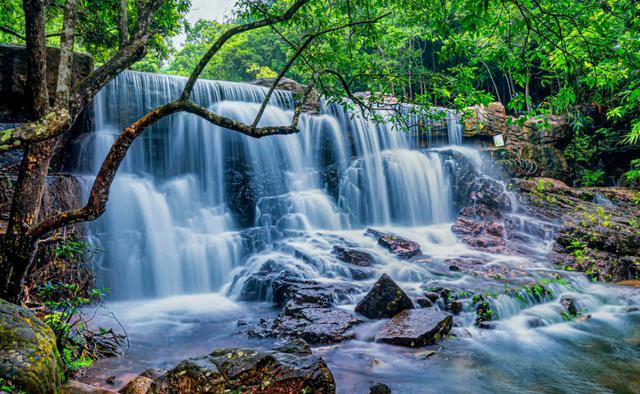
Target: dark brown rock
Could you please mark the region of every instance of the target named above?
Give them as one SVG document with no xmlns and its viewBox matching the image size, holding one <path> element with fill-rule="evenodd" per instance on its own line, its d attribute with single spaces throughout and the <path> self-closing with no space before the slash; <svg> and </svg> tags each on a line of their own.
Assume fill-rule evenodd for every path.
<svg viewBox="0 0 640 394">
<path fill-rule="evenodd" d="M 380 331 L 376 337 L 376 341 L 383 342 L 395 345 L 411 347 L 419 347 L 434 343 L 448 333 L 452 326 L 453 321 L 451 315 L 442 312 L 435 308 L 428 308 L 424 309 L 418 309 L 406 310 L 397 315 L 387 323 L 387 325 Z"/>
<path fill-rule="evenodd" d="M 414 306 L 411 300 L 407 295 L 387 274 L 383 274 L 374 285 L 370 291 L 356 306 L 355 311 L 360 314 L 371 319 L 390 318 L 407 309 L 413 309 Z"/>
<path fill-rule="evenodd" d="M 333 252 L 341 261 L 349 263 L 357 266 L 364 267 L 369 267 L 375 264 L 375 258 L 370 253 L 354 249 L 351 249 L 340 246 L 333 246 Z"/>
<path fill-rule="evenodd" d="M 217 350 L 206 356 L 185 360 L 153 382 L 150 393 L 214 393 L 239 392 L 297 394 L 302 392 L 323 394 L 335 392 L 335 381 L 325 362 L 320 358 L 309 354 L 285 353 L 278 351 L 259 351 L 251 349 L 237 348 Z"/>
<path fill-rule="evenodd" d="M 369 394 L 391 394 L 392 392 L 388 386 L 382 383 L 378 382 L 375 382 L 370 386 L 369 390 Z"/>
<path fill-rule="evenodd" d="M 379 244 L 397 256 L 402 259 L 409 259 L 415 256 L 418 256 L 422 254 L 420 246 L 417 242 L 393 234 L 380 232 L 372 229 L 367 229 L 365 235 L 377 238 Z"/>
</svg>

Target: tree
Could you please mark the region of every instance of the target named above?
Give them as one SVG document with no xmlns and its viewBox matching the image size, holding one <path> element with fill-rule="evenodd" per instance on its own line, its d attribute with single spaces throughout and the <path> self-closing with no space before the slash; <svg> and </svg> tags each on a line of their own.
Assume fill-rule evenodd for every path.
<svg viewBox="0 0 640 394">
<path fill-rule="evenodd" d="M 28 64 L 27 75 L 35 120 L 16 128 L 3 131 L 0 137 L 0 150 L 23 149 L 24 156 L 15 188 L 7 231 L 3 238 L 0 253 L 0 297 L 15 302 L 21 301 L 22 282 L 30 267 L 39 241 L 56 230 L 75 223 L 94 220 L 104 213 L 112 181 L 131 144 L 146 128 L 164 117 L 177 112 L 189 112 L 205 119 L 216 125 L 256 138 L 298 132 L 297 124 L 306 97 L 312 89 L 312 83 L 307 87 L 295 110 L 291 124 L 272 127 L 257 126 L 277 84 L 315 40 L 322 36 L 338 35 L 345 29 L 355 30 L 379 21 L 382 17 L 368 12 L 351 15 L 347 18 L 326 17 L 309 24 L 311 16 L 304 13 L 303 7 L 313 9 L 313 0 L 280 1 L 267 3 L 241 2 L 238 16 L 244 21 L 222 31 L 194 67 L 181 95 L 172 102 L 150 111 L 128 127 L 124 129 L 111 148 L 95 179 L 86 206 L 44 218 L 39 217 L 39 206 L 55 139 L 68 132 L 75 120 L 99 90 L 120 73 L 144 57 L 153 36 L 166 26 L 166 15 L 176 15 L 175 9 L 181 2 L 157 0 L 139 0 L 136 7 L 125 0 L 119 0 L 117 14 L 109 7 L 103 10 L 106 14 L 97 17 L 117 20 L 118 48 L 113 54 L 106 50 L 103 64 L 87 77 L 75 88 L 70 87 L 71 61 L 76 38 L 84 37 L 84 46 L 99 45 L 88 34 L 77 36 L 84 26 L 90 26 L 93 20 L 83 21 L 81 11 L 88 12 L 84 1 L 66 0 L 63 7 L 62 28 L 59 38 L 60 56 L 57 88 L 53 106 L 50 106 L 45 77 L 47 65 L 45 61 L 47 13 L 49 7 L 56 7 L 43 0 L 24 0 L 25 35 Z M 246 124 L 219 115 L 190 101 L 191 92 L 197 80 L 209 63 L 230 40 L 243 33 L 280 24 L 292 24 L 295 18 L 301 22 L 299 42 L 293 45 L 295 49 L 275 79 L 254 122 Z M 105 34 L 100 40 L 101 49 L 107 48 L 114 38 Z"/>
</svg>

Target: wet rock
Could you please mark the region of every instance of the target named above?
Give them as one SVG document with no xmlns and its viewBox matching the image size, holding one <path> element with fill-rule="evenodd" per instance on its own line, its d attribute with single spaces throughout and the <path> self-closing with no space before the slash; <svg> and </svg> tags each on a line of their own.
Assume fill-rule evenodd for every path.
<svg viewBox="0 0 640 394">
<path fill-rule="evenodd" d="M 541 318 L 537 317 L 532 317 L 527 320 L 527 324 L 529 328 L 535 328 L 544 327 L 545 325 L 544 321 Z"/>
<path fill-rule="evenodd" d="M 371 319 L 390 318 L 407 309 L 413 309 L 414 306 L 411 300 L 407 295 L 387 274 L 383 274 L 374 285 L 367 295 L 357 304 L 355 311 L 360 314 Z"/>
<path fill-rule="evenodd" d="M 416 353 L 415 356 L 418 359 L 427 359 L 431 357 L 436 354 L 436 351 L 432 350 L 426 350 L 428 351 L 424 351 Z"/>
<path fill-rule="evenodd" d="M 341 261 L 358 266 L 363 267 L 369 267 L 375 264 L 375 258 L 370 253 L 354 249 L 345 248 L 341 246 L 333 246 L 333 252 Z"/>
<path fill-rule="evenodd" d="M 292 394 L 303 393 L 335 393 L 335 381 L 325 362 L 321 358 L 307 354 L 284 353 L 276 350 L 270 351 L 260 351 L 242 348 L 216 350 L 209 355 L 185 360 L 153 382 L 150 393 L 196 393 L 257 392 Z"/>
<path fill-rule="evenodd" d="M 275 305 L 280 306 L 286 305 L 292 303 L 314 307 L 329 307 L 345 301 L 349 300 L 350 296 L 360 293 L 362 289 L 359 285 L 352 283 L 337 282 L 333 283 L 321 283 L 311 280 L 302 280 L 289 276 L 282 276 L 273 282 L 272 287 L 273 301 Z"/>
<path fill-rule="evenodd" d="M 427 298 L 432 302 L 437 302 L 440 297 L 440 295 L 436 292 L 425 292 L 424 295 Z"/>
<path fill-rule="evenodd" d="M 421 255 L 422 253 L 420 246 L 417 242 L 393 234 L 380 232 L 372 229 L 368 229 L 364 234 L 378 239 L 378 244 L 379 244 L 397 256 L 402 259 L 409 259 L 415 256 Z"/>
<path fill-rule="evenodd" d="M 56 347 L 56 339 L 52 330 L 28 309 L 12 304 L 0 299 L 0 355 L 0 376 L 20 390 L 35 394 L 44 393 L 59 392 L 62 384 L 61 379 L 63 375 L 63 365 Z"/>
<path fill-rule="evenodd" d="M 369 390 L 369 394 L 391 394 L 391 391 L 392 392 L 388 386 L 382 383 L 378 382 L 374 382 L 370 387 Z"/>
<path fill-rule="evenodd" d="M 124 386 L 118 393 L 125 394 L 144 394 L 148 393 L 154 380 L 154 378 L 149 377 L 141 375 L 135 377 Z"/>
<path fill-rule="evenodd" d="M 553 263 L 559 268 L 587 273 L 592 279 L 600 281 L 617 281 L 636 278 L 640 273 L 640 232 L 637 225 L 640 221 L 640 211 L 636 203 L 640 197 L 640 192 L 622 188 L 572 188 L 557 180 L 546 178 L 536 178 L 529 180 L 515 180 L 514 185 L 518 188 L 522 208 L 529 215 L 543 220 L 561 223 L 554 237 L 555 241 L 551 258 Z"/>
<path fill-rule="evenodd" d="M 249 336 L 265 338 L 269 337 L 282 338 L 300 338 L 311 344 L 328 344 L 341 342 L 355 337 L 352 327 L 363 322 L 349 312 L 336 308 L 312 308 L 304 307 L 296 310 L 287 310 L 275 318 L 263 319 L 248 331 Z"/>
<path fill-rule="evenodd" d="M 413 309 L 404 311 L 392 318 L 376 337 L 376 341 L 402 346 L 414 347 L 418 347 L 434 343 L 448 333 L 452 326 L 453 321 L 451 315 L 442 312 L 434 308 L 428 308 L 424 309 Z"/>
<path fill-rule="evenodd" d="M 492 321 L 482 321 L 478 323 L 477 326 L 482 329 L 488 329 L 488 330 L 492 329 L 496 329 L 497 325 L 496 322 Z"/>
<path fill-rule="evenodd" d="M 432 301 L 429 298 L 425 297 L 418 297 L 420 298 L 416 298 L 416 302 L 421 308 L 425 308 L 432 307 L 433 305 Z"/>
<path fill-rule="evenodd" d="M 574 320 L 578 323 L 581 323 L 586 321 L 592 317 L 591 313 L 586 315 L 580 316 Z"/>
<path fill-rule="evenodd" d="M 463 305 L 462 301 L 458 300 L 453 300 L 455 301 L 451 301 L 448 305 L 448 309 L 452 311 L 453 313 L 458 314 L 463 310 Z"/>
<path fill-rule="evenodd" d="M 562 306 L 566 313 L 567 313 L 571 316 L 574 317 L 578 315 L 578 309 L 576 305 L 575 299 L 573 296 L 567 295 L 563 295 L 561 298 L 560 302 Z"/>
<path fill-rule="evenodd" d="M 282 353 L 301 354 L 312 354 L 312 351 L 308 343 L 302 339 L 296 338 L 285 342 L 277 346 L 274 350 L 278 351 Z"/>
<path fill-rule="evenodd" d="M 115 391 L 87 384 L 72 380 L 68 380 L 64 385 L 61 392 L 65 394 L 116 394 L 117 392 Z M 141 393 L 145 393 L 148 391 L 143 391 Z M 129 392 L 132 393 L 137 393 L 135 392 Z"/>
</svg>

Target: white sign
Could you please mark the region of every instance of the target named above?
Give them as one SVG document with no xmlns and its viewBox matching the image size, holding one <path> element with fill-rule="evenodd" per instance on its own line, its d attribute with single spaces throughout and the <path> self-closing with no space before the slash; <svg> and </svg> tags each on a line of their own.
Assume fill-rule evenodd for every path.
<svg viewBox="0 0 640 394">
<path fill-rule="evenodd" d="M 505 145 L 505 144 L 502 133 L 497 135 L 493 136 L 494 146 L 497 147 L 501 147 Z"/>
</svg>

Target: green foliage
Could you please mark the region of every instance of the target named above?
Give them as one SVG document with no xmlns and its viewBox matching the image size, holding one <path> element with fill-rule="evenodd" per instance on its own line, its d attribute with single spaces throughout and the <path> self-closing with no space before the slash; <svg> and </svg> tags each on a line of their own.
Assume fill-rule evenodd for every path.
<svg viewBox="0 0 640 394">
<path fill-rule="evenodd" d="M 17 389 L 10 381 L 3 377 L 0 377 L 0 392 L 2 393 L 15 394 L 27 394 L 25 391 Z"/>
<path fill-rule="evenodd" d="M 83 297 L 84 291 L 76 284 L 51 281 L 38 287 L 38 294 L 43 304 L 45 311 L 42 319 L 53 331 L 56 337 L 58 349 L 62 357 L 67 374 L 72 374 L 82 367 L 90 365 L 96 356 L 87 348 L 85 334 L 90 331 L 81 313 L 81 308 L 85 307 L 94 302 L 98 302 L 107 294 L 108 290 L 95 288 L 90 290 L 90 298 Z"/>
</svg>

